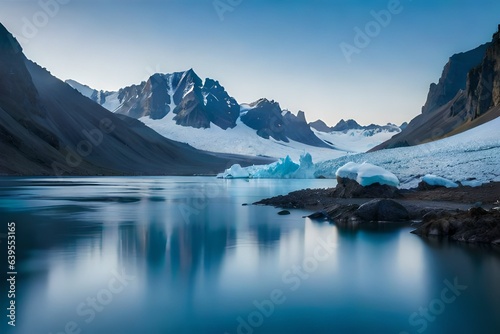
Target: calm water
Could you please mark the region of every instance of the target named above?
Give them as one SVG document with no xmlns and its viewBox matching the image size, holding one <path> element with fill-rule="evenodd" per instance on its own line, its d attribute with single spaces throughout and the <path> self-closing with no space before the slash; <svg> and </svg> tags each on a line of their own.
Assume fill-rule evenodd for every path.
<svg viewBox="0 0 500 334">
<path fill-rule="evenodd" d="M 1 284 L 1 332 L 28 333 L 362 333 L 500 333 L 500 251 L 487 247 L 474 247 L 435 240 L 425 241 L 409 233 L 412 227 L 393 224 L 379 228 L 341 229 L 327 223 L 302 218 L 305 212 L 296 210 L 289 216 L 277 216 L 278 209 L 243 205 L 260 199 L 307 187 L 328 187 L 332 180 L 217 180 L 210 178 L 111 178 L 23 179 L 0 179 L 1 276 L 5 283 L 7 222 L 15 221 L 17 236 L 16 328 L 12 330 L 6 326 L 7 285 Z"/>
</svg>

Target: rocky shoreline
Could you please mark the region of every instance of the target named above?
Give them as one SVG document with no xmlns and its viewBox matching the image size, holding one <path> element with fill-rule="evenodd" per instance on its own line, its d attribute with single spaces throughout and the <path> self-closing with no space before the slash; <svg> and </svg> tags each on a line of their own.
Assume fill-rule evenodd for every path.
<svg viewBox="0 0 500 334">
<path fill-rule="evenodd" d="M 435 236 L 446 237 L 452 240 L 473 243 L 486 243 L 500 245 L 500 211 L 498 201 L 500 197 L 500 182 L 493 182 L 477 187 L 463 187 L 453 188 L 435 187 L 422 184 L 416 189 L 406 190 L 400 190 L 394 187 L 376 184 L 366 187 L 361 186 L 352 180 L 339 178 L 337 187 L 326 189 L 307 189 L 293 192 L 287 195 L 262 200 L 253 204 L 274 206 L 284 209 L 303 209 L 315 212 L 308 218 L 329 221 L 343 227 L 358 227 L 368 224 L 383 224 L 389 222 L 413 223 L 416 228 L 412 233 L 425 237 Z"/>
</svg>

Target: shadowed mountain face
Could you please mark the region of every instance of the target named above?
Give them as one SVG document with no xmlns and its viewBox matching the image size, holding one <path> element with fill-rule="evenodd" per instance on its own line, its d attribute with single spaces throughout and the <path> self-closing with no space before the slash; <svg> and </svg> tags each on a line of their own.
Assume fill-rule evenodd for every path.
<svg viewBox="0 0 500 334">
<path fill-rule="evenodd" d="M 21 175 L 174 175 L 213 174 L 222 170 L 235 161 L 245 164 L 269 162 L 260 158 L 252 161 L 244 157 L 221 157 L 196 150 L 189 146 L 166 139 L 136 120 L 112 113 L 83 96 L 68 85 L 53 77 L 49 72 L 28 60 L 23 54 L 20 46 L 8 31 L 0 23 L 0 153 L 0 174 Z"/>
<path fill-rule="evenodd" d="M 426 102 L 422 109 L 422 114 L 431 113 L 445 105 L 455 97 L 460 90 L 465 90 L 467 83 L 467 79 L 468 73 L 482 61 L 485 55 L 487 47 L 491 44 L 489 43 L 482 45 L 475 49 L 464 53 L 460 53 L 452 56 L 444 67 L 441 78 L 437 84 L 433 83 L 431 84 Z"/>
<path fill-rule="evenodd" d="M 317 137 L 311 129 L 306 120 L 304 112 L 298 111 L 297 117 L 288 111 L 284 112 L 280 107 L 279 103 L 265 99 L 261 99 L 243 108 L 241 116 L 241 121 L 249 127 L 257 131 L 257 135 L 266 139 L 272 138 L 278 141 L 288 142 L 292 140 L 316 147 L 332 148 L 327 144 Z"/>
<path fill-rule="evenodd" d="M 427 101 L 422 110 L 422 114 L 413 119 L 403 131 L 386 142 L 376 147 L 371 151 L 390 148 L 416 145 L 427 142 L 436 140 L 465 131 L 500 116 L 500 25 L 499 31 L 493 35 L 493 41 L 470 51 L 453 56 L 445 67 L 439 83 L 431 85 Z"/>
<path fill-rule="evenodd" d="M 207 79 L 203 82 L 192 69 L 187 71 L 168 74 L 154 74 L 145 82 L 120 89 L 118 92 L 107 92 L 94 90 L 70 79 L 66 82 L 78 90 L 84 95 L 113 112 L 135 118 L 148 117 L 155 120 L 159 120 L 169 116 L 179 125 L 197 128 L 210 128 L 212 124 L 224 129 L 236 127 L 236 121 L 239 117 L 240 107 L 234 98 L 230 97 L 218 81 Z"/>
</svg>

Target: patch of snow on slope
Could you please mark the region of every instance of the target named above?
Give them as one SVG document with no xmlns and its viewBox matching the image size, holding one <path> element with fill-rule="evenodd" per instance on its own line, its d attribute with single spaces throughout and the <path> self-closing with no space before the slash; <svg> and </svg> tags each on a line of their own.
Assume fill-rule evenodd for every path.
<svg viewBox="0 0 500 334">
<path fill-rule="evenodd" d="M 170 110 L 169 114 L 173 114 L 173 110 L 177 107 L 176 106 L 174 99 L 174 95 L 176 91 L 176 90 L 173 86 L 173 74 L 170 74 L 168 80 L 168 88 L 167 92 L 170 97 L 170 102 L 169 106 Z"/>
<path fill-rule="evenodd" d="M 119 100 L 118 95 L 119 97 L 119 93 L 118 92 L 114 92 L 106 97 L 105 102 L 103 105 L 103 107 L 112 112 L 115 112 L 122 104 Z"/>
<path fill-rule="evenodd" d="M 236 127 L 225 130 L 213 125 L 207 129 L 203 129 L 189 128 L 177 125 L 172 119 L 175 115 L 169 113 L 166 117 L 160 120 L 153 120 L 148 117 L 144 117 L 139 120 L 163 136 L 170 139 L 188 144 L 198 149 L 212 152 L 272 157 L 277 159 L 289 155 L 293 160 L 298 161 L 301 155 L 309 151 L 316 161 L 323 161 L 337 158 L 346 154 L 346 152 L 325 148 L 320 148 L 293 141 L 288 143 L 277 141 L 273 139 L 265 139 L 257 135 L 255 130 L 252 129 L 238 119 Z"/>
</svg>

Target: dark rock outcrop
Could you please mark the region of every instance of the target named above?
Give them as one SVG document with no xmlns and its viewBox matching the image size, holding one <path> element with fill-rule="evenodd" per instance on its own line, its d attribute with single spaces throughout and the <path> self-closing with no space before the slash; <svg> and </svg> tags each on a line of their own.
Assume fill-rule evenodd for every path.
<svg viewBox="0 0 500 334">
<path fill-rule="evenodd" d="M 396 198 L 400 197 L 400 191 L 395 187 L 387 185 L 381 185 L 377 183 L 364 187 L 355 181 L 347 178 L 339 178 L 338 176 L 337 181 L 338 183 L 335 189 L 331 192 L 330 196 L 337 198 Z"/>
<path fill-rule="evenodd" d="M 481 63 L 490 44 L 491 43 L 486 43 L 470 51 L 453 55 L 445 66 L 438 83 L 431 83 L 426 103 L 422 108 L 422 113 L 425 114 L 434 112 L 438 109 L 446 104 L 454 98 L 460 90 L 465 90 L 467 83 L 467 78 L 470 71 Z"/>
<path fill-rule="evenodd" d="M 357 223 L 380 222 L 397 222 L 408 221 L 410 218 L 410 214 L 406 207 L 393 200 L 385 199 L 375 199 L 361 205 L 353 203 L 336 203 L 328 206 L 323 210 L 319 211 L 308 216 L 308 218 L 315 219 L 326 219 L 335 222 L 346 223 L 350 222 Z"/>
<path fill-rule="evenodd" d="M 466 212 L 442 212 L 424 217 L 424 223 L 412 233 L 425 237 L 434 236 L 448 237 L 452 240 L 473 243 L 487 243 L 500 244 L 500 212 L 495 210 L 489 211 L 479 208 L 474 208 Z"/>
</svg>

